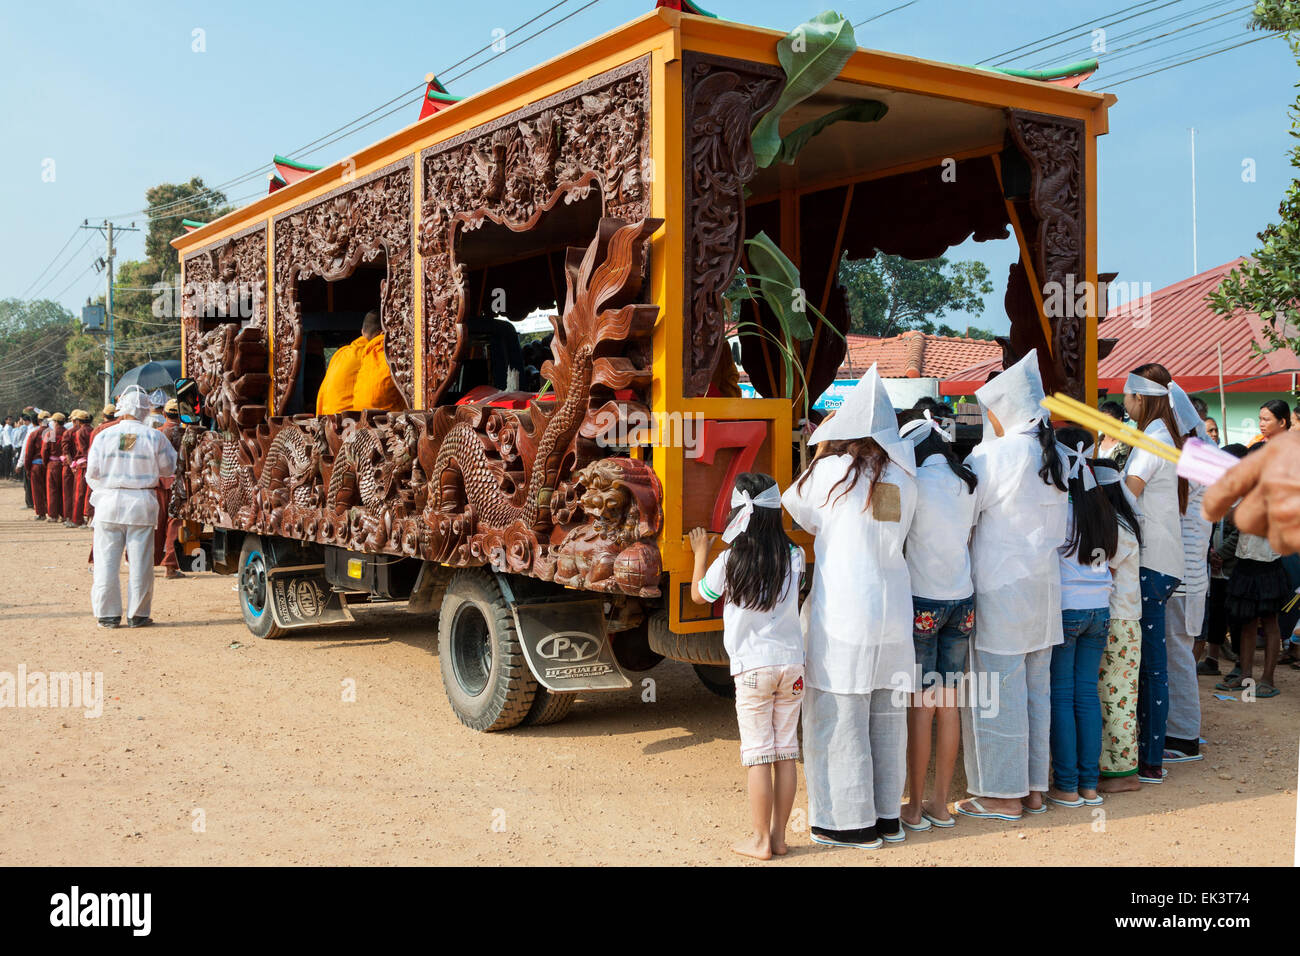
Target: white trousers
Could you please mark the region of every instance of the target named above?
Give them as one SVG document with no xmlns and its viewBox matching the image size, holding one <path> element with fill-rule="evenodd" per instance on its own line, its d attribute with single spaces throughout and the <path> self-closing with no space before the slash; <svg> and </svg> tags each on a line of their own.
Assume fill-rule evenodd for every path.
<svg viewBox="0 0 1300 956">
<path fill-rule="evenodd" d="M 1189 614 L 1203 614 L 1204 596 L 1175 594 L 1168 601 L 1165 612 L 1169 701 L 1166 736 L 1189 740 L 1198 740 L 1201 728 L 1201 708 L 1199 686 L 1193 649 L 1195 637 L 1202 629 L 1203 619 L 1200 615 L 1188 620 Z"/>
<path fill-rule="evenodd" d="M 882 688 L 867 694 L 838 694 L 806 687 L 803 710 L 803 747 L 810 825 L 823 829 L 842 831 L 876 826 L 877 820 L 899 818 L 906 771 L 906 707 L 893 702 L 894 691 Z"/>
<path fill-rule="evenodd" d="M 1050 666 L 1052 647 L 1017 655 L 1003 655 L 980 651 L 972 644 L 970 651 L 970 667 L 977 680 L 983 680 L 991 693 L 991 707 L 967 706 L 962 708 L 963 747 L 968 789 L 972 795 L 1001 799 L 1014 799 L 1027 796 L 1030 791 L 1047 791 L 1050 757 Z"/>
<path fill-rule="evenodd" d="M 98 619 L 108 618 L 121 619 L 123 611 L 120 583 L 120 568 L 124 550 L 129 560 L 129 576 L 127 618 L 150 616 L 154 584 L 153 562 L 155 528 L 150 525 L 130 525 L 107 522 L 96 519 L 93 525 L 94 581 L 91 594 L 93 615 Z"/>
</svg>

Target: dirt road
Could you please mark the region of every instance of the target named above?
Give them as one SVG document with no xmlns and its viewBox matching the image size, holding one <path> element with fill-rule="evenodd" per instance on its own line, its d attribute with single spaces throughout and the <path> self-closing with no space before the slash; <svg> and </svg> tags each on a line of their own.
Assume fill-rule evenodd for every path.
<svg viewBox="0 0 1300 956">
<path fill-rule="evenodd" d="M 176 581 L 157 580 L 153 629 L 100 631 L 89 614 L 88 532 L 33 521 L 17 485 L 0 486 L 0 672 L 90 671 L 103 674 L 103 714 L 89 719 L 78 708 L 0 708 L 0 864 L 546 864 L 941 865 L 1058 863 L 1127 864 L 1292 864 L 1295 835 L 1300 673 L 1287 668 L 1277 676 L 1282 696 L 1254 703 L 1216 701 L 1208 678 L 1202 681 L 1207 760 L 1171 768 L 1168 784 L 1110 798 L 1101 813 L 1057 808 L 1014 825 L 962 820 L 954 830 L 910 835 L 906 844 L 871 852 L 827 849 L 808 843 L 802 778 L 790 856 L 770 864 L 751 863 L 729 852 L 747 817 L 731 704 L 707 693 L 687 666 L 669 662 L 638 676 L 633 691 L 582 697 L 564 723 L 484 736 L 457 723 L 442 691 L 433 622 L 393 605 L 359 610 L 355 625 L 272 641 L 255 641 L 241 625 L 232 578 L 203 573 Z"/>
</svg>

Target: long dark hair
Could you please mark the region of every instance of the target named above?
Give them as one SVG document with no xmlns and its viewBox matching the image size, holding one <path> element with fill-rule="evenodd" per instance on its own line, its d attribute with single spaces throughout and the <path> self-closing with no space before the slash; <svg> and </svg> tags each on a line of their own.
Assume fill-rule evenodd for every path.
<svg viewBox="0 0 1300 956">
<path fill-rule="evenodd" d="M 1068 491 L 1066 479 L 1067 467 L 1057 447 L 1057 434 L 1047 420 L 1039 421 L 1036 432 L 1041 451 L 1041 464 L 1038 475 L 1045 484 L 1053 486 L 1062 491 Z"/>
<path fill-rule="evenodd" d="M 1134 535 L 1140 548 L 1142 539 L 1139 520 L 1123 490 L 1122 478 L 1117 482 L 1099 485 L 1101 489 L 1109 501 L 1120 524 Z M 1121 471 L 1117 462 L 1107 457 L 1093 460 L 1094 471 L 1107 469 L 1117 472 Z"/>
<path fill-rule="evenodd" d="M 784 531 L 781 508 L 754 507 L 746 530 L 732 541 L 725 566 L 726 592 L 729 600 L 737 606 L 762 611 L 771 611 L 784 595 L 790 569 L 793 543 Z M 773 477 L 760 473 L 741 473 L 736 477 L 735 488 L 754 496 L 777 484 Z M 729 524 L 740 506 L 732 509 L 727 520 Z"/>
<path fill-rule="evenodd" d="M 1150 422 L 1158 418 L 1166 425 L 1175 446 L 1181 450 L 1185 442 L 1185 437 L 1178 426 L 1168 395 L 1136 395 L 1139 413 L 1136 419 L 1137 428 L 1144 431 Z M 1140 376 L 1167 388 L 1172 383 L 1172 377 L 1166 368 L 1158 363 L 1148 363 L 1133 370 L 1133 374 Z M 1180 514 L 1186 514 L 1189 492 L 1189 487 L 1186 479 L 1179 477 L 1177 482 L 1179 509 Z"/>
<path fill-rule="evenodd" d="M 1273 417 L 1281 423 L 1284 430 L 1290 430 L 1290 409 L 1286 402 L 1276 399 L 1266 401 L 1260 406 L 1261 410 L 1267 409 Z"/>
<path fill-rule="evenodd" d="M 1118 529 L 1116 512 L 1099 484 L 1088 490 L 1082 474 L 1068 479 L 1069 497 L 1073 518 L 1071 534 L 1066 544 L 1066 554 L 1091 560 L 1099 553 L 1104 553 L 1107 562 L 1113 558 L 1118 546 Z M 1086 447 L 1093 443 L 1092 434 L 1078 427 L 1067 427 L 1057 431 L 1057 439 L 1068 447 L 1075 448 L 1081 443 Z"/>
<path fill-rule="evenodd" d="M 972 494 L 977 486 L 977 475 L 957 455 L 951 443 L 945 440 L 932 430 L 928 430 L 928 434 L 915 448 L 915 457 L 918 468 L 929 456 L 937 454 L 943 456 L 954 474 L 966 484 Z M 918 402 L 916 408 L 908 414 L 902 424 L 924 418 L 924 410 L 919 410 L 922 404 Z"/>
<path fill-rule="evenodd" d="M 868 494 L 863 510 L 870 506 L 871 494 L 889 460 L 883 448 L 871 437 L 849 440 L 835 440 L 823 442 L 819 445 L 817 456 L 813 463 L 800 477 L 796 487 L 800 491 L 819 462 L 830 456 L 847 455 L 852 459 L 847 473 L 829 490 L 823 506 L 831 504 L 831 495 L 838 488 L 843 487 L 836 499 L 837 501 L 854 488 L 863 475 L 867 476 Z"/>
</svg>

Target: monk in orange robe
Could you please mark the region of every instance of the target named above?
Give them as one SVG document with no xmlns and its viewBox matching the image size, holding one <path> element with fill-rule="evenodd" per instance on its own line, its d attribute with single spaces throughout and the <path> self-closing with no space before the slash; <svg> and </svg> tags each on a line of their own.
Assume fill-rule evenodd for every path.
<svg viewBox="0 0 1300 956">
<path fill-rule="evenodd" d="M 367 340 L 363 349 L 352 398 L 352 407 L 357 410 L 367 410 L 396 411 L 405 409 L 406 404 L 394 382 L 384 354 L 384 335 L 382 331 L 378 312 L 370 311 L 363 321 L 362 334 Z"/>
</svg>

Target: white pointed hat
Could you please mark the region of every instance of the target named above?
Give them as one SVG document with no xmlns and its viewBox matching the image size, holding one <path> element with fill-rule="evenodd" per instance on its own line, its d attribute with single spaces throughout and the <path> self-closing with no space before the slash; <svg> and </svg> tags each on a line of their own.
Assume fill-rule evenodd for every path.
<svg viewBox="0 0 1300 956">
<path fill-rule="evenodd" d="M 879 374 L 877 365 L 873 364 L 848 394 L 833 417 L 819 425 L 808 440 L 809 446 L 831 440 L 848 441 L 868 437 L 875 440 L 892 460 L 910 474 L 915 474 L 915 456 L 911 444 L 900 439 L 898 431 L 897 415 Z"/>
<path fill-rule="evenodd" d="M 975 395 L 983 412 L 991 412 L 998 420 L 1005 434 L 1021 430 L 1043 419 L 1046 414 L 1040 403 L 1046 397 L 1038 364 L 1036 349 L 1032 349 L 1016 363 L 976 390 Z"/>
</svg>

